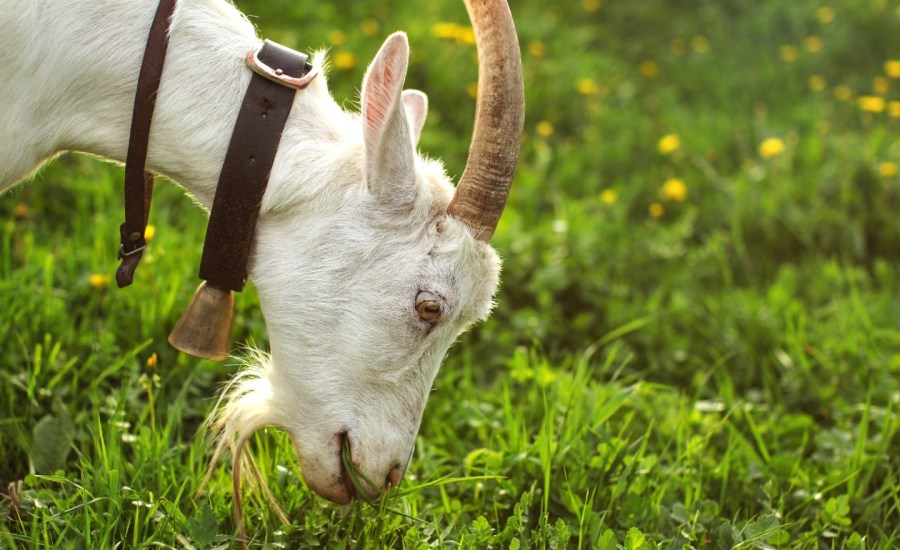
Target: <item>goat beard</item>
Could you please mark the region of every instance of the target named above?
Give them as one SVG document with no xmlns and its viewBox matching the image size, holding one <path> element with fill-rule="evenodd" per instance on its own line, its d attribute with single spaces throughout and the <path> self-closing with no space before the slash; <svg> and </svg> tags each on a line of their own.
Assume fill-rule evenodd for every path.
<svg viewBox="0 0 900 550">
<path fill-rule="evenodd" d="M 268 384 L 267 372 L 270 364 L 269 354 L 249 347 L 245 358 L 239 358 L 243 366 L 224 388 L 214 409 L 205 424 L 205 428 L 211 435 L 215 449 L 204 477 L 197 491 L 197 495 L 202 493 L 226 449 L 231 452 L 234 523 L 243 546 L 247 549 L 248 543 L 243 519 L 242 472 L 249 471 L 256 488 L 262 492 L 271 508 L 283 524 L 289 524 L 290 520 L 275 499 L 251 453 L 247 452 L 248 441 L 256 431 L 271 424 L 263 411 L 267 408 L 259 405 L 268 399 L 271 389 Z"/>
</svg>

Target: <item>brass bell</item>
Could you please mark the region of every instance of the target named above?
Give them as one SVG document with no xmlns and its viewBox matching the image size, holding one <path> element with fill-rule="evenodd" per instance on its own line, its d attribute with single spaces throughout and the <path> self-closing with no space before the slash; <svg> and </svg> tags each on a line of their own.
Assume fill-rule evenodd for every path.
<svg viewBox="0 0 900 550">
<path fill-rule="evenodd" d="M 174 348 L 196 357 L 219 361 L 226 358 L 231 348 L 231 334 L 234 299 L 232 291 L 220 289 L 203 281 L 197 289 L 188 307 L 167 340 Z"/>
</svg>

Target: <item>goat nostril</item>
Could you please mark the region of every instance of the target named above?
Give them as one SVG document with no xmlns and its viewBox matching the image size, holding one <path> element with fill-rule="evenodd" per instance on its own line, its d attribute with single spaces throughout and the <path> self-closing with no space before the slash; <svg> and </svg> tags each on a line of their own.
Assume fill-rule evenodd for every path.
<svg viewBox="0 0 900 550">
<path fill-rule="evenodd" d="M 402 478 L 403 473 L 402 468 L 399 464 L 395 464 L 390 470 L 387 475 L 385 483 L 385 488 L 388 489 L 397 486 L 400 482 Z"/>
</svg>

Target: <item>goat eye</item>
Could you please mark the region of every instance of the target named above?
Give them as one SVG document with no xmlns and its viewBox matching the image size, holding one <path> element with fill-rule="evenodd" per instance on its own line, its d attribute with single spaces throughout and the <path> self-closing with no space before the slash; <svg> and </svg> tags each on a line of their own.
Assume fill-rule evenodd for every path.
<svg viewBox="0 0 900 550">
<path fill-rule="evenodd" d="M 433 325 L 440 321 L 443 313 L 440 301 L 440 297 L 428 291 L 422 291 L 417 295 L 416 302 L 416 309 L 420 319 Z"/>
</svg>

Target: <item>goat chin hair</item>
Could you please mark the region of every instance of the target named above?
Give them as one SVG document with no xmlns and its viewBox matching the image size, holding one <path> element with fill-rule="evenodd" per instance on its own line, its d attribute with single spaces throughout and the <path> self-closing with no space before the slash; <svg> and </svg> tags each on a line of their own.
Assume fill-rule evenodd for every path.
<svg viewBox="0 0 900 550">
<path fill-rule="evenodd" d="M 201 429 L 205 433 L 210 445 L 214 450 L 205 475 L 197 491 L 198 496 L 202 493 L 226 450 L 231 453 L 234 522 L 238 529 L 238 536 L 246 547 L 247 540 L 243 520 L 243 501 L 241 488 L 242 472 L 249 471 L 251 480 L 257 489 L 261 490 L 267 501 L 282 523 L 287 524 L 291 522 L 277 502 L 267 485 L 251 453 L 247 452 L 248 441 L 257 430 L 271 425 L 270 405 L 272 392 L 269 377 L 271 359 L 268 353 L 248 346 L 240 356 L 231 357 L 242 365 L 239 370 L 224 387 L 212 412 L 207 418 Z"/>
</svg>

